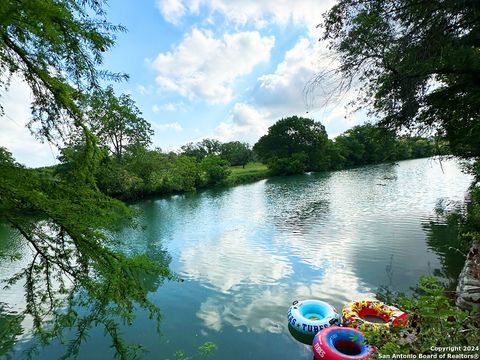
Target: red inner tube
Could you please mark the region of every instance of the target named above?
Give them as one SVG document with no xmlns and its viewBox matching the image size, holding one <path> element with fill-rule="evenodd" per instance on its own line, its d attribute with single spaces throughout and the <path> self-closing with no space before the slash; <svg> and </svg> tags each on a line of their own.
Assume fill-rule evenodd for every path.
<svg viewBox="0 0 480 360">
<path fill-rule="evenodd" d="M 358 312 L 358 316 L 363 319 L 364 318 L 368 316 L 372 316 L 377 317 L 381 319 L 386 322 L 388 322 L 390 321 L 390 317 L 389 315 L 384 313 L 380 313 L 374 309 L 367 308 L 363 308 L 359 311 Z"/>
<path fill-rule="evenodd" d="M 366 344 L 366 339 L 363 333 L 356 329 L 345 327 L 332 326 L 321 330 L 320 332 L 315 335 L 312 344 L 312 349 L 316 360 L 367 360 L 376 349 L 376 348 Z"/>
<path fill-rule="evenodd" d="M 339 340 L 334 343 L 334 346 L 340 353 L 351 356 L 359 355 L 361 353 L 361 349 L 359 345 L 352 341 L 346 340 Z"/>
</svg>

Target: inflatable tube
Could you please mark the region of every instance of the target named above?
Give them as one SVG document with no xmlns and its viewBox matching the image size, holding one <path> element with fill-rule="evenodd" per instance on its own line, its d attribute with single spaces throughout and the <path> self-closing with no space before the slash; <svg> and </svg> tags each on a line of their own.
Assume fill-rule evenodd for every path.
<svg viewBox="0 0 480 360">
<path fill-rule="evenodd" d="M 288 312 L 288 321 L 292 328 L 301 333 L 314 335 L 321 330 L 330 326 L 341 324 L 341 318 L 336 309 L 327 303 L 319 300 L 304 300 L 299 302 L 295 301 L 289 309 Z"/>
<path fill-rule="evenodd" d="M 289 333 L 291 334 L 294 339 L 306 345 L 311 345 L 314 338 L 314 334 L 307 334 L 299 332 L 293 328 L 291 324 L 289 322 L 288 327 Z"/>
<path fill-rule="evenodd" d="M 333 326 L 319 332 L 314 338 L 312 345 L 315 359 L 320 360 L 364 360 L 371 356 L 376 349 L 375 347 L 366 344 L 366 340 L 364 334 L 360 331 L 356 329 Z"/>
<path fill-rule="evenodd" d="M 345 326 L 363 329 L 366 328 L 376 330 L 383 328 L 387 329 L 391 326 L 405 326 L 407 322 L 407 314 L 398 308 L 388 305 L 376 300 L 367 300 L 363 301 L 358 301 L 345 305 L 342 310 L 343 322 Z M 367 317 L 372 317 L 379 318 L 380 323 L 369 321 Z"/>
</svg>

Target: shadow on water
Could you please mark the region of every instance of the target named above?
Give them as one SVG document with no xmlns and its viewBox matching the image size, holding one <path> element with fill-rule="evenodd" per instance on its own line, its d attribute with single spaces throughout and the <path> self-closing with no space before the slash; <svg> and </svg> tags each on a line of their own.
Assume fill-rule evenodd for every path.
<svg viewBox="0 0 480 360">
<path fill-rule="evenodd" d="M 443 216 L 422 222 L 422 227 L 426 234 L 426 241 L 428 248 L 438 255 L 440 262 L 441 268 L 430 268 L 430 272 L 424 275 L 433 275 L 437 277 L 442 278 L 446 281 L 450 289 L 454 289 L 458 280 L 459 275 L 465 263 L 465 255 L 468 251 L 468 247 L 459 235 L 458 213 L 454 213 L 447 216 Z M 388 284 L 384 284 L 380 288 L 387 291 L 393 289 L 394 265 L 393 267 L 394 257 L 391 254 L 390 263 L 385 266 L 385 270 L 388 281 Z"/>
<path fill-rule="evenodd" d="M 465 262 L 465 253 L 468 251 L 459 236 L 459 226 L 457 221 L 453 220 L 442 222 L 437 219 L 423 222 L 422 227 L 426 234 L 426 241 L 428 248 L 435 252 L 439 257 L 441 268 L 432 268 L 424 275 L 433 275 L 442 278 L 448 282 L 448 287 L 451 289 L 455 288 L 460 273 Z M 392 290 L 395 286 L 393 279 L 395 274 L 394 259 L 394 255 L 391 254 L 390 261 L 385 267 L 385 271 L 388 283 L 379 287 L 384 290 Z"/>
<path fill-rule="evenodd" d="M 442 267 L 441 269 L 435 269 L 434 275 L 446 278 L 453 286 L 455 284 L 462 269 L 465 262 L 465 254 L 467 250 L 459 235 L 459 227 L 458 222 L 453 219 L 442 222 L 431 221 L 421 224 L 427 233 L 427 246 L 439 255 L 440 260 Z"/>
</svg>

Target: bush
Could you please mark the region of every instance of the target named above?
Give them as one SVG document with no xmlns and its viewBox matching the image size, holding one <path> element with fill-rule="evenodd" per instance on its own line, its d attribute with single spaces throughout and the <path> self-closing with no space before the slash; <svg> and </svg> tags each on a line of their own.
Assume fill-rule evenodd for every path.
<svg viewBox="0 0 480 360">
<path fill-rule="evenodd" d="M 392 304 L 407 312 L 409 319 L 408 327 L 402 328 L 391 328 L 389 332 L 380 330 L 374 331 L 370 330 L 364 331 L 369 343 L 378 347 L 378 355 L 409 354 L 436 354 L 440 352 L 434 350 L 435 347 L 464 346 L 478 346 L 480 342 L 480 333 L 475 323 L 475 318 L 467 312 L 457 309 L 452 302 L 446 295 L 445 289 L 436 277 L 427 276 L 420 278 L 420 283 L 411 298 L 403 294 L 395 295 L 387 291 L 379 294 L 379 298 L 387 303 Z"/>
<path fill-rule="evenodd" d="M 269 161 L 268 166 L 272 174 L 277 175 L 286 175 L 301 174 L 305 172 L 307 168 L 308 157 L 305 153 L 301 152 L 299 153 L 295 153 L 290 156 L 286 157 L 280 158 L 275 157 Z"/>
<path fill-rule="evenodd" d="M 229 176 L 231 172 L 229 168 L 230 163 L 229 165 L 228 161 L 222 159 L 218 156 L 214 155 L 209 155 L 202 160 L 200 164 L 201 168 L 204 172 L 205 177 L 204 180 L 206 185 L 216 185 L 222 183 Z"/>
</svg>

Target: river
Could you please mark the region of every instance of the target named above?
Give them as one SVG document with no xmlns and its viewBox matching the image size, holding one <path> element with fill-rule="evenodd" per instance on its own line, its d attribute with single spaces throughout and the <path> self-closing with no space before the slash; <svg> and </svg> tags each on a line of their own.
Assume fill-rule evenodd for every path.
<svg viewBox="0 0 480 360">
<path fill-rule="evenodd" d="M 443 211 L 463 202 L 472 178 L 460 172 L 460 166 L 453 160 L 439 162 L 432 159 L 420 159 L 340 171 L 269 179 L 242 186 L 149 200 L 133 205 L 141 211 L 139 221 L 145 230 L 126 230 L 121 234 L 131 249 L 153 251 L 164 250 L 170 258 L 170 266 L 184 282 L 151 280 L 151 299 L 162 309 L 161 336 L 155 332 L 155 324 L 142 312 L 138 312 L 136 321 L 122 331 L 128 341 L 141 343 L 148 351 L 139 357 L 146 359 L 175 359 L 174 353 L 180 349 L 187 355 L 194 355 L 198 347 L 206 341 L 214 342 L 218 347 L 211 359 L 312 359 L 311 349 L 292 338 L 287 329 L 287 309 L 295 299 L 318 298 L 333 304 L 338 310 L 349 301 L 373 296 L 379 286 L 388 286 L 391 290 L 406 291 L 416 284 L 420 275 L 437 274 L 445 278 L 455 278 L 463 264 L 461 255 L 449 248 L 456 233 L 445 222 Z M 110 343 L 99 329 L 93 329 L 78 358 L 91 360 L 113 358 Z M 63 347 L 57 340 L 51 346 L 41 349 L 35 359 L 52 359 L 62 354 Z M 13 357 L 21 359 L 23 350 L 35 341 L 26 337 L 15 345 Z M 15 241 L 3 230 L 0 234 L 0 244 Z M 15 296 L 12 290 L 1 297 L 12 300 Z"/>
</svg>

